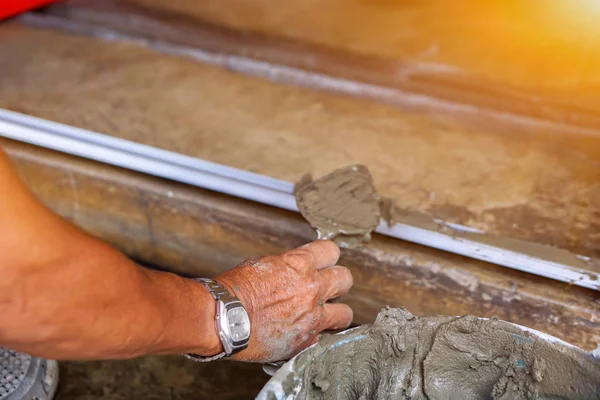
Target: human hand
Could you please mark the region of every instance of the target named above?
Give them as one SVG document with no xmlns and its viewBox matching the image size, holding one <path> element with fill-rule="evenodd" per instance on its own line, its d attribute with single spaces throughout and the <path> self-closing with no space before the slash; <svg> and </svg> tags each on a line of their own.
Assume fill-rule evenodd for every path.
<svg viewBox="0 0 600 400">
<path fill-rule="evenodd" d="M 351 308 L 344 304 L 327 302 L 348 292 L 353 283 L 352 275 L 347 268 L 335 265 L 340 255 L 338 247 L 332 241 L 317 241 L 277 256 L 269 256 L 244 262 L 235 268 L 213 278 L 223 285 L 240 299 L 248 312 L 251 322 L 251 335 L 248 348 L 233 356 L 233 360 L 253 362 L 269 362 L 286 360 L 317 341 L 321 331 L 347 328 L 351 323 L 353 315 Z"/>
</svg>

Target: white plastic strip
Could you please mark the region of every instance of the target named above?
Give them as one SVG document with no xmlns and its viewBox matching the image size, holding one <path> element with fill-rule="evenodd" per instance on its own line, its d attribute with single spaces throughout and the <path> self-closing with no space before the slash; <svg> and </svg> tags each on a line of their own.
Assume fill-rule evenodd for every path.
<svg viewBox="0 0 600 400">
<path fill-rule="evenodd" d="M 587 269 L 583 263 L 577 261 L 577 256 L 573 255 L 573 263 L 569 264 L 556 262 L 549 258 L 543 258 L 539 256 L 517 251 L 507 248 L 491 245 L 472 238 L 451 235 L 405 224 L 399 223 L 389 227 L 383 220 L 376 231 L 381 234 L 405 240 L 468 257 L 553 279 L 593 289 L 600 290 L 600 283 L 597 273 Z M 557 249 L 548 248 L 549 253 Z"/>
<path fill-rule="evenodd" d="M 0 136 L 156 176 L 293 211 L 298 211 L 293 194 L 293 184 L 276 179 L 145 145 L 34 117 L 6 110 L 0 109 Z M 557 262 L 539 255 L 528 254 L 483 242 L 470 237 L 466 238 L 402 223 L 397 223 L 390 227 L 383 220 L 377 229 L 378 233 L 438 249 L 584 287 L 600 290 L 600 282 L 597 275 L 574 257 L 574 263 Z"/>
<path fill-rule="evenodd" d="M 137 143 L 54 122 L 6 110 L 0 109 L 0 136 L 129 169 L 216 191 L 222 193 L 298 212 L 293 195 L 293 185 L 287 182 L 215 163 Z"/>
</svg>

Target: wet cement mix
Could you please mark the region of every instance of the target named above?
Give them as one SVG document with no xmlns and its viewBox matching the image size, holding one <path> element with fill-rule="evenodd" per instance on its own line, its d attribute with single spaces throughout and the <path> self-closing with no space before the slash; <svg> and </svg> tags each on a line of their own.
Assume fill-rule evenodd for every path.
<svg viewBox="0 0 600 400">
<path fill-rule="evenodd" d="M 380 219 L 380 197 L 375 188 L 372 177 L 368 169 L 360 164 L 339 169 L 315 181 L 309 176 L 305 176 L 296 186 L 295 190 L 296 202 L 301 213 L 316 231 L 319 239 L 333 240 L 342 247 L 355 247 L 370 240 L 372 231 L 377 227 Z"/>
<path fill-rule="evenodd" d="M 298 357 L 296 374 L 302 375 L 304 384 L 297 398 L 330 400 L 337 399 L 468 399 L 600 399 L 600 361 L 582 350 L 564 343 L 548 342 L 510 323 L 493 319 L 480 319 L 472 316 L 460 317 L 439 316 L 417 317 L 404 309 L 387 309 L 381 311 L 373 325 L 361 327 L 344 336 L 331 336 Z M 289 387 L 293 387 L 294 379 L 290 377 Z"/>
</svg>

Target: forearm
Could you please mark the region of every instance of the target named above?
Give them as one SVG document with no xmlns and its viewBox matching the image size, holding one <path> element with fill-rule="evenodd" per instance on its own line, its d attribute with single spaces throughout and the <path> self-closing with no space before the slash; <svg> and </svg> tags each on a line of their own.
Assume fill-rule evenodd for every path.
<svg viewBox="0 0 600 400">
<path fill-rule="evenodd" d="M 191 352 L 209 355 L 218 353 L 220 344 L 214 328 L 214 301 L 202 285 L 176 275 L 148 270 L 140 267 L 116 250 L 99 240 L 90 236 L 53 214 L 30 195 L 12 172 L 6 172 L 10 168 L 0 152 L 0 188 L 10 189 L 10 199 L 6 190 L 0 198 L 0 314 L 0 345 L 50 358 L 69 359 L 127 358 L 144 354 Z"/>
<path fill-rule="evenodd" d="M 126 358 L 144 354 L 174 353 L 191 351 L 208 354 L 217 354 L 219 343 L 213 328 L 214 316 L 213 301 L 201 285 L 174 275 L 141 269 L 116 251 L 101 243 L 87 243 L 83 252 L 76 252 L 77 256 L 63 258 L 60 262 L 22 267 L 17 280 L 3 287 L 3 317 L 0 323 L 0 343 L 5 346 L 50 358 L 67 359 Z"/>
</svg>

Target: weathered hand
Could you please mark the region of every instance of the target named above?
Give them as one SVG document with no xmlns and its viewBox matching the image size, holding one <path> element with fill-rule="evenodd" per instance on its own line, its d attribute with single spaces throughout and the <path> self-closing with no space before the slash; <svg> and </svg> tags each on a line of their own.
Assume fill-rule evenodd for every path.
<svg viewBox="0 0 600 400">
<path fill-rule="evenodd" d="M 250 316 L 252 331 L 248 348 L 234 356 L 234 360 L 254 362 L 269 362 L 289 359 L 294 355 L 318 340 L 318 336 L 323 330 L 341 329 L 349 326 L 353 316 L 351 308 L 344 304 L 326 302 L 348 292 L 353 282 L 351 273 L 347 268 L 335 265 L 339 257 L 339 249 L 332 241 L 317 241 L 277 256 L 272 256 L 246 261 L 237 267 L 214 278 L 241 299 Z"/>
</svg>

